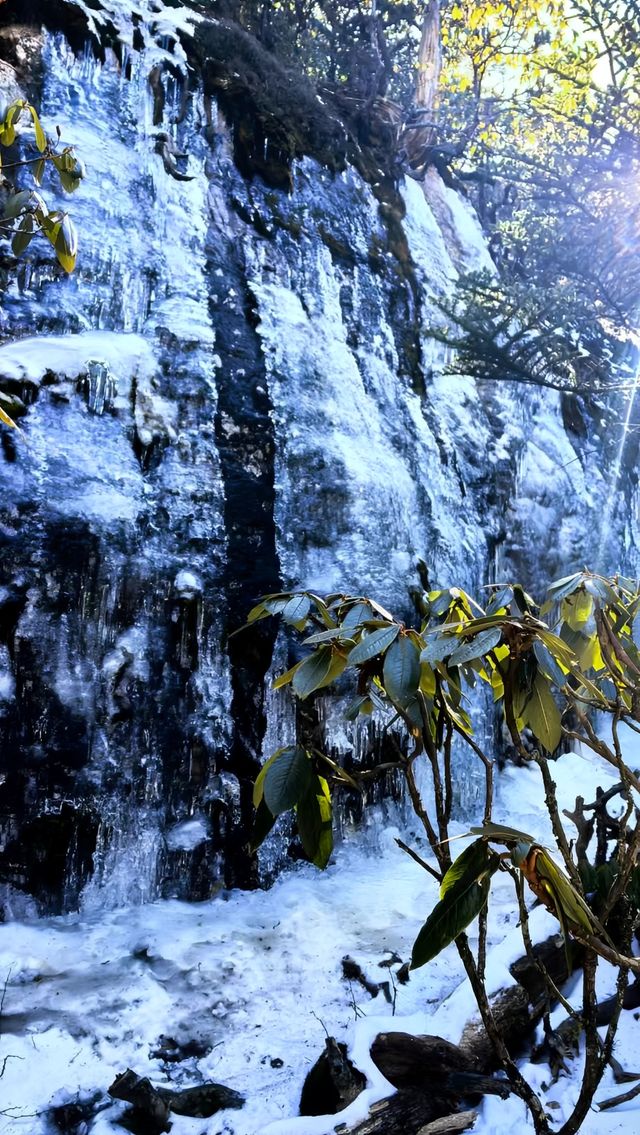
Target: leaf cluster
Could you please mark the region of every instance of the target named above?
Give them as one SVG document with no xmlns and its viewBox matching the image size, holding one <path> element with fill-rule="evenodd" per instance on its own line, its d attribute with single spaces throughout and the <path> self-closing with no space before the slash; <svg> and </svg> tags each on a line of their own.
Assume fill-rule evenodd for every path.
<svg viewBox="0 0 640 1135">
<path fill-rule="evenodd" d="M 11 249 L 16 256 L 23 255 L 35 235 L 41 234 L 53 248 L 58 262 L 68 274 L 75 269 L 79 239 L 74 224 L 66 212 L 56 209 L 50 211 L 39 190 L 48 163 L 55 169 L 61 185 L 65 191 L 72 192 L 78 187 L 84 174 L 83 168 L 70 146 L 57 150 L 51 140 L 44 133 L 36 109 L 24 99 L 16 99 L 0 115 L 0 187 L 4 195 L 4 205 L 0 219 L 0 235 L 11 237 Z M 3 159 L 2 148 L 8 149 L 16 143 L 20 121 L 25 115 L 33 126 L 36 155 L 32 157 Z M 17 429 L 13 416 L 15 400 L 0 390 L 0 422 Z M 37 188 L 20 188 L 6 176 L 7 171 L 14 171 L 21 168 L 29 170 Z"/>
<path fill-rule="evenodd" d="M 299 836 L 306 854 L 310 861 L 320 868 L 326 867 L 333 848 L 331 796 L 327 780 L 316 772 L 311 754 L 300 747 L 287 747 L 275 752 L 264 765 L 254 785 L 253 800 L 256 813 L 251 845 L 255 851 L 272 829 L 278 816 L 290 810 L 294 812 Z"/>
<path fill-rule="evenodd" d="M 445 373 L 469 375 L 479 381 L 513 381 L 574 393 L 601 393 L 629 386 L 633 380 L 632 368 L 622 352 L 627 330 L 619 320 L 614 321 L 605 306 L 566 278 L 544 287 L 511 278 L 504 272 L 499 278 L 485 270 L 461 276 L 451 298 L 436 301 L 446 320 L 430 329 L 431 336 L 456 349 L 454 359 Z"/>
<path fill-rule="evenodd" d="M 517 584 L 494 585 L 484 609 L 461 588 L 436 589 L 422 595 L 423 620 L 419 628 L 407 626 L 370 598 L 332 594 L 324 598 L 310 591 L 268 595 L 249 612 L 247 627 L 276 614 L 303 637 L 306 654 L 272 683 L 277 690 L 286 686 L 302 701 L 351 675 L 356 695 L 344 713 L 350 721 L 376 713 L 388 728 L 394 726 L 405 734 L 410 748 L 399 751 L 398 766 L 409 775 L 414 760 L 424 753 L 435 771 L 455 732 L 475 748 L 467 692 L 479 682 L 489 686 L 516 749 L 528 760 L 533 749 L 543 759 L 557 752 L 563 740 L 575 737 L 594 745 L 598 754 L 619 770 L 621 756 L 597 741 L 588 713 L 599 711 L 631 724 L 640 720 L 640 654 L 634 640 L 634 623 L 640 603 L 636 582 L 619 577 L 611 580 L 585 570 L 553 582 L 541 607 Z M 423 964 L 477 915 L 486 902 L 490 878 L 500 862 L 482 841 L 499 839 L 513 848 L 523 840 L 529 841 L 518 865 L 534 891 L 557 913 L 565 927 L 592 931 L 594 926 L 581 896 L 533 836 L 494 829 L 472 829 L 483 838 L 452 866 L 439 845 L 444 876 L 441 901 L 420 934 L 414 964 Z M 257 847 L 282 812 L 294 809 L 305 850 L 312 861 L 325 866 L 330 853 L 331 789 L 363 787 L 357 772 L 346 772 L 326 756 L 288 747 L 271 756 L 256 783 L 256 827 L 252 843 Z M 440 807 L 436 809 L 436 823 L 441 837 L 450 813 L 450 770 L 439 776 Z M 625 770 L 626 784 L 637 786 L 634 775 Z M 316 771 L 317 762 L 325 762 L 326 779 Z M 527 875 L 526 866 L 535 850 L 535 863 Z"/>
<path fill-rule="evenodd" d="M 397 761 L 365 770 L 346 770 L 325 754 L 293 746 L 278 750 L 265 764 L 255 784 L 256 821 L 251 845 L 257 849 L 279 815 L 292 810 L 308 858 L 322 868 L 331 854 L 331 800 L 340 790 L 358 790 L 393 766 L 403 777 L 417 818 L 422 823 L 436 867 L 402 845 L 439 882 L 439 897 L 413 945 L 412 968 L 423 966 L 454 941 L 473 989 L 480 1013 L 502 1069 L 535 1118 L 537 1132 L 548 1131 L 537 1096 L 518 1071 L 503 1043 L 486 994 L 487 909 L 493 875 L 504 869 L 514 880 L 525 948 L 535 964 L 524 895 L 526 886 L 557 918 L 565 940 L 568 973 L 571 969 L 570 936 L 580 940 L 587 958 L 583 971 L 584 1025 L 587 1036 L 586 1086 L 565 1129 L 574 1134 L 587 1112 L 613 1044 L 628 971 L 640 972 L 640 961 L 630 956 L 631 918 L 637 916 L 640 816 L 632 793 L 640 791 L 640 778 L 625 761 L 618 733 L 621 723 L 640 733 L 640 655 L 633 630 L 640 605 L 638 581 L 618 576 L 609 579 L 584 569 L 551 583 L 541 606 L 517 583 L 493 584 L 483 606 L 458 587 L 432 589 L 419 596 L 420 626 L 409 626 L 370 598 L 336 593 L 322 597 L 311 591 L 267 595 L 250 611 L 246 628 L 275 614 L 302 637 L 306 653 L 272 683 L 303 700 L 337 686 L 343 695 L 350 680 L 355 696 L 343 713 L 349 722 L 374 714 L 380 727 L 396 740 Z M 470 690 L 478 683 L 488 686 L 519 758 L 539 766 L 546 804 L 561 863 L 535 835 L 492 822 L 493 763 L 474 736 Z M 577 741 L 615 770 L 618 783 L 591 806 L 577 798 L 575 814 L 565 813 L 579 827 L 576 849 L 571 846 L 560 817 L 550 765 L 564 747 Z M 473 841 L 454 862 L 450 852 L 453 775 L 450 750 L 454 736 L 468 746 L 485 771 L 484 821 L 470 830 Z M 615 1010 L 603 1043 L 597 1033 L 595 969 L 599 955 L 616 964 L 620 974 Z M 584 814 L 598 809 L 602 827 L 595 867 L 585 857 L 594 824 Z M 424 800 L 413 769 L 418 759 L 424 763 L 431 796 Z M 624 808 L 613 824 L 603 808 L 613 795 L 620 795 Z M 592 724 L 595 712 L 611 722 L 610 742 Z M 465 928 L 478 919 L 477 957 L 470 948 Z M 543 972 L 549 998 L 562 998 L 552 979 Z"/>
<path fill-rule="evenodd" d="M 53 247 L 57 259 L 66 272 L 73 272 L 77 256 L 77 234 L 72 221 L 64 211 L 48 209 L 42 196 L 36 189 L 20 189 L 3 176 L 6 199 L 0 223 L 0 230 L 5 234 L 12 233 L 12 251 L 21 256 L 37 233 L 41 233 Z M 3 164 L 0 150 L 0 170 L 5 171 L 25 167 L 29 169 L 38 188 L 41 184 L 47 164 L 55 168 L 62 188 L 72 193 L 79 185 L 84 175 L 83 168 L 70 146 L 58 151 L 44 133 L 35 108 L 24 99 L 16 99 L 5 111 L 0 121 L 0 147 L 12 147 L 16 141 L 18 124 L 22 116 L 29 115 L 34 131 L 37 157 L 12 160 Z"/>
</svg>

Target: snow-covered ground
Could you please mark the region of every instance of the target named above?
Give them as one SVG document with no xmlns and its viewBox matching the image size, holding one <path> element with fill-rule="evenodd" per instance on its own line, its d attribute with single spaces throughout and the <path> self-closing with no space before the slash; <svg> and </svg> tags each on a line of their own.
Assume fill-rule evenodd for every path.
<svg viewBox="0 0 640 1135">
<path fill-rule="evenodd" d="M 214 1078 L 248 1097 L 242 1111 L 226 1111 L 207 1121 L 174 1117 L 173 1135 L 320 1135 L 366 1114 L 367 1103 L 392 1091 L 368 1058 L 369 1043 L 380 1029 L 440 1034 L 456 1042 L 474 1007 L 454 949 L 450 949 L 396 988 L 395 1016 L 381 992 L 374 1000 L 358 985 L 350 986 L 341 976 L 341 958 L 350 953 L 373 981 L 385 981 L 390 971 L 378 966 L 393 950 L 404 959 L 436 897 L 436 883 L 396 846 L 394 826 L 386 826 L 373 845 L 357 837 L 342 844 L 324 875 L 305 865 L 280 878 L 269 892 L 233 893 L 198 906 L 171 901 L 108 912 L 98 911 L 28 923 L 13 922 L 0 926 L 0 978 L 7 979 L 2 1010 L 0 1135 L 43 1135 L 52 1131 L 45 1114 L 51 1106 L 106 1090 L 116 1074 L 129 1067 L 159 1084 L 187 1087 Z M 323 1048 L 325 1030 L 348 1043 L 353 1058 L 370 1079 L 363 1095 L 337 1117 L 295 1118 L 304 1077 Z M 507 966 L 522 952 L 508 878 L 499 876 L 494 883 L 490 925 L 489 987 L 494 990 L 510 982 Z M 508 768 L 499 778 L 496 818 L 549 839 L 537 802 L 541 796 L 536 768 Z M 572 806 L 577 792 L 589 798 L 596 785 L 612 781 L 588 756 L 568 755 L 554 766 L 561 806 Z M 578 1089 L 579 1061 L 573 1075 L 544 1090 L 550 1075 L 546 1065 L 527 1066 L 525 1075 L 537 1085 L 558 1126 L 566 1116 Z M 640 1124 L 640 1100 L 611 1111 L 591 1114 L 581 1130 L 587 1135 L 637 1131 Z M 517 1099 L 485 1101 L 475 1130 L 485 1135 L 528 1123 Z M 162 1034 L 181 1042 L 197 1040 L 210 1049 L 207 1055 L 168 1065 L 155 1055 Z M 626 1067 L 636 1067 L 636 1014 L 625 1012 L 615 1053 Z M 89 1130 L 94 1135 L 123 1130 L 113 1125 L 124 1105 L 112 1103 L 99 1113 Z M 554 920 L 539 908 L 531 918 L 533 934 L 541 938 L 554 930 Z M 620 1092 L 608 1072 L 597 1097 L 603 1099 Z M 612 991 L 613 971 L 601 964 L 602 996 Z M 578 976 L 568 995 L 580 996 Z M 403 829 L 402 835 L 416 845 L 415 833 Z"/>
</svg>

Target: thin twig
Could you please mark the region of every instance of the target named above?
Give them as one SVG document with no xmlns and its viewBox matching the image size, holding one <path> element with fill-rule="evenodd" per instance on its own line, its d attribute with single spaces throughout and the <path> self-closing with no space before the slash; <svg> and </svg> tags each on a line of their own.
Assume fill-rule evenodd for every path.
<svg viewBox="0 0 640 1135">
<path fill-rule="evenodd" d="M 442 875 L 428 864 L 418 853 L 406 844 L 399 838 L 395 837 L 396 844 L 427 872 L 440 884 L 442 880 Z"/>
<path fill-rule="evenodd" d="M 551 975 L 542 961 L 535 953 L 530 935 L 528 913 L 525 900 L 523 882 L 521 872 L 517 871 L 503 860 L 503 869 L 507 871 L 514 881 L 518 902 L 520 918 L 520 928 L 526 953 L 540 974 L 545 986 L 562 1005 L 572 1019 L 576 1019 L 580 1016 L 566 999 L 554 981 Z"/>
<path fill-rule="evenodd" d="M 596 1103 L 598 1110 L 603 1111 L 608 1110 L 621 1104 L 635 1099 L 640 1093 L 640 1084 L 628 1091 L 619 1095 Z"/>
<path fill-rule="evenodd" d="M 572 881 L 581 896 L 583 891 L 581 878 L 573 860 L 566 835 L 561 822 L 556 794 L 556 786 L 550 773 L 547 760 L 539 753 L 534 757 L 540 769 L 545 790 L 545 801 L 558 847 Z"/>
</svg>

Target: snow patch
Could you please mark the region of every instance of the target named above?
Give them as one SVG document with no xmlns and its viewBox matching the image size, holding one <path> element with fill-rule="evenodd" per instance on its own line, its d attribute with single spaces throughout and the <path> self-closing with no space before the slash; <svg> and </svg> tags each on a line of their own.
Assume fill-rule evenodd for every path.
<svg viewBox="0 0 640 1135">
<path fill-rule="evenodd" d="M 5 378 L 39 385 L 47 374 L 52 374 L 74 379 L 86 373 L 87 366 L 91 361 L 104 359 L 113 374 L 130 384 L 131 375 L 150 376 L 155 368 L 153 350 L 148 341 L 139 335 L 108 331 L 88 331 L 72 334 L 29 337 L 0 345 L 0 375 Z"/>
<path fill-rule="evenodd" d="M 210 837 L 209 827 L 205 819 L 194 819 L 175 825 L 167 831 L 166 836 L 167 847 L 172 851 L 184 850 L 189 851 L 193 850 Z"/>
<path fill-rule="evenodd" d="M 395 1016 L 381 994 L 374 999 L 341 979 L 341 957 L 351 953 L 371 978 L 388 975 L 377 964 L 394 950 L 406 959 L 416 934 L 437 898 L 437 883 L 396 847 L 393 827 L 382 827 L 375 848 L 346 839 L 323 875 L 304 864 L 278 880 L 270 892 L 232 892 L 197 906 L 171 901 L 108 912 L 92 903 L 79 915 L 0 925 L 0 973 L 9 973 L 3 1015 L 5 1050 L 20 1059 L 7 1061 L 3 1082 L 2 1135 L 48 1135 L 46 1109 L 66 1094 L 102 1090 L 128 1065 L 157 1084 L 185 1086 L 212 1078 L 248 1095 L 243 1111 L 219 1114 L 206 1130 L 212 1135 L 329 1135 L 340 1122 L 357 1122 L 371 1103 L 392 1091 L 369 1058 L 370 1043 L 379 1030 L 437 1034 L 456 1042 L 475 1005 L 453 946 L 398 987 Z M 323 1049 L 325 1028 L 350 1047 L 350 1055 L 369 1078 L 365 1092 L 339 1116 L 296 1117 L 303 1079 Z M 498 778 L 495 819 L 550 840 L 538 770 L 508 767 Z M 507 967 L 523 951 L 510 879 L 497 875 L 490 905 L 488 987 L 495 990 L 511 980 Z M 566 754 L 553 765 L 560 808 L 573 807 L 577 793 L 588 797 L 614 780 L 590 755 Z M 474 1132 L 488 1135 L 527 1125 L 523 1105 L 513 1097 L 506 1101 L 485 1100 Z M 591 1113 L 582 1135 L 635 1135 L 640 1109 L 638 1102 L 610 1113 Z M 582 1065 L 572 1061 L 570 1076 L 544 1090 L 545 1066 L 526 1065 L 524 1074 L 539 1086 L 543 1101 L 559 1101 L 561 1120 L 577 1093 Z M 170 1067 L 154 1054 L 160 1033 L 202 1041 L 210 1053 Z M 204 819 L 196 817 L 172 830 L 176 849 L 190 849 L 207 833 Z M 114 1103 L 93 1122 L 92 1135 L 117 1135 L 120 1106 Z M 635 1051 L 633 1012 L 622 1015 L 617 1054 Z M 545 936 L 558 926 L 543 908 L 531 911 L 533 936 Z M 202 1124 L 172 1115 L 174 1135 L 200 1135 Z M 604 997 L 612 990 L 613 972 L 602 964 L 600 993 Z M 596 1098 L 605 1098 L 618 1092 L 608 1071 Z M 401 834 L 428 856 L 414 832 Z M 628 756 L 636 760 L 637 737 Z"/>
</svg>

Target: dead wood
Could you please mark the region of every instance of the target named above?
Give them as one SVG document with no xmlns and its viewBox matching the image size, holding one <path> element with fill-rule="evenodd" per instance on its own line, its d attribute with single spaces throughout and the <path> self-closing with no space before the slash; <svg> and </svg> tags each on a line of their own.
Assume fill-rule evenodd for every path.
<svg viewBox="0 0 640 1135">
<path fill-rule="evenodd" d="M 478 1072 L 477 1063 L 457 1046 L 438 1036 L 414 1036 L 400 1032 L 379 1033 L 371 1047 L 371 1057 L 386 1079 L 397 1088 L 416 1088 L 426 1091 L 434 1081 L 442 1085 L 452 1072 Z"/>
<path fill-rule="evenodd" d="M 171 1110 L 176 1114 L 199 1118 L 209 1118 L 218 1111 L 227 1108 L 238 1108 L 243 1106 L 244 1100 L 240 1094 L 222 1085 L 211 1082 L 180 1091 L 153 1086 L 148 1078 L 139 1076 L 128 1068 L 124 1073 L 118 1075 L 107 1092 L 112 1098 L 122 1100 L 132 1105 L 137 1127 L 144 1128 L 148 1135 L 160 1135 L 170 1129 L 169 1117 Z"/>
<path fill-rule="evenodd" d="M 453 1114 L 456 1103 L 444 1093 L 430 1096 L 423 1092 L 404 1088 L 391 1097 L 372 1106 L 368 1118 L 354 1127 L 336 1129 L 339 1135 L 417 1135 L 427 1125 L 436 1120 L 447 1118 L 457 1118 Z"/>
<path fill-rule="evenodd" d="M 168 1102 L 162 1098 L 147 1078 L 138 1077 L 130 1068 L 123 1073 L 118 1075 L 108 1090 L 108 1094 L 115 1099 L 122 1100 L 131 1104 L 135 1114 L 133 1118 L 142 1121 L 136 1126 L 141 1126 L 142 1122 L 150 1135 L 159 1135 L 170 1130 L 169 1116 L 170 1112 Z"/>
<path fill-rule="evenodd" d="M 532 1009 L 528 995 L 521 986 L 515 985 L 501 991 L 490 999 L 491 1009 L 499 1032 L 510 1054 L 516 1057 L 522 1052 L 533 1028 L 542 1015 L 542 1010 L 538 1013 Z M 479 1016 L 471 1019 L 465 1026 L 460 1042 L 460 1049 L 477 1064 L 478 1069 L 485 1073 L 496 1070 L 500 1064 Z"/>
<path fill-rule="evenodd" d="M 427 1124 L 417 1132 L 417 1135 L 457 1135 L 469 1129 L 474 1125 L 477 1118 L 477 1112 L 469 1110 L 435 1120 Z"/>
<path fill-rule="evenodd" d="M 520 958 L 510 967 L 510 971 L 515 980 L 526 990 L 532 1006 L 538 1007 L 540 1001 L 546 1002 L 549 996 L 548 988 L 545 982 L 545 973 L 549 975 L 556 986 L 561 986 L 569 977 L 565 947 L 560 935 L 554 935 L 533 947 L 533 958 L 526 955 Z M 572 940 L 567 946 L 573 969 L 580 967 L 584 956 L 584 947 Z"/>
<path fill-rule="evenodd" d="M 335 1114 L 349 1105 L 360 1093 L 366 1085 L 366 1077 L 356 1068 L 348 1057 L 346 1045 L 337 1042 L 335 1038 L 328 1036 L 325 1042 L 325 1050 L 307 1075 L 303 1086 L 299 1110 L 301 1115 L 312 1115 Z"/>
<path fill-rule="evenodd" d="M 399 1032 L 377 1034 L 371 1048 L 371 1057 L 386 1079 L 399 1089 L 407 1088 L 420 1090 L 430 1094 L 444 1091 L 454 1099 L 485 1094 L 497 1094 L 505 1098 L 510 1094 L 509 1085 L 503 1080 L 496 1080 L 483 1074 L 474 1058 L 455 1045 L 437 1036 L 413 1036 Z"/>
</svg>

